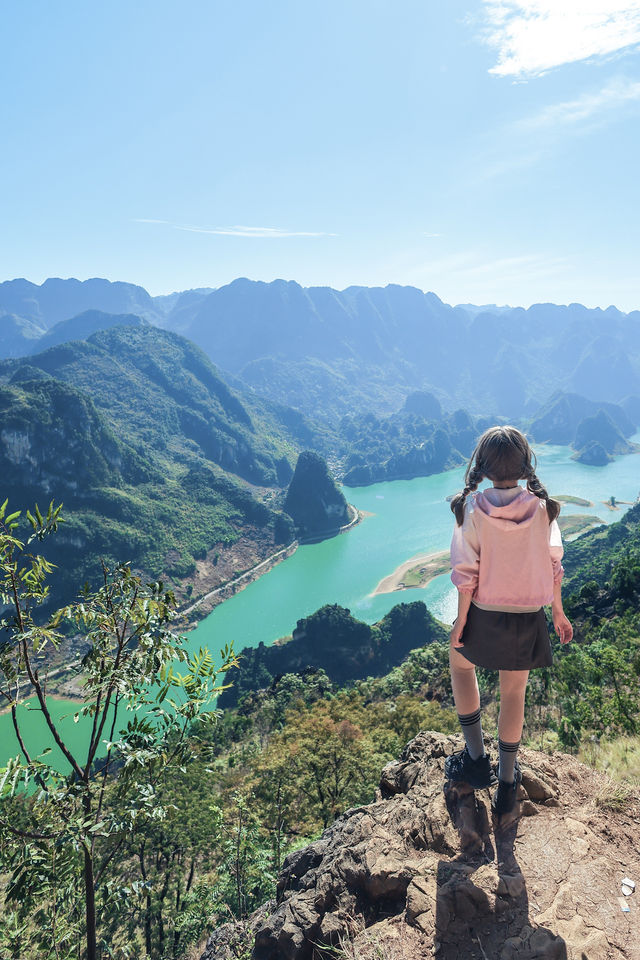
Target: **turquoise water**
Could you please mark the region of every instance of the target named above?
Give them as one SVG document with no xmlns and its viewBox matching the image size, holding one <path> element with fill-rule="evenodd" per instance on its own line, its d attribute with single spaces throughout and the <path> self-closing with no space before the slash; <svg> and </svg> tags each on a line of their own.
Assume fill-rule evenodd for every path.
<svg viewBox="0 0 640 960">
<path fill-rule="evenodd" d="M 236 650 L 290 634 L 297 619 L 308 615 L 325 603 L 338 603 L 349 608 L 355 616 L 372 624 L 399 602 L 422 598 L 436 617 L 451 623 L 456 594 L 447 574 L 433 580 L 427 588 L 371 596 L 378 582 L 411 556 L 449 549 L 453 519 L 446 497 L 462 488 L 464 471 L 463 467 L 431 477 L 377 484 L 367 487 L 343 488 L 347 499 L 361 510 L 373 513 L 348 533 L 319 544 L 300 547 L 293 556 L 217 608 L 191 633 L 192 642 L 217 650 L 233 638 Z M 620 518 L 627 506 L 613 512 L 601 503 L 612 495 L 621 500 L 634 501 L 640 491 L 640 455 L 629 455 L 603 467 L 591 467 L 571 461 L 569 447 L 545 445 L 536 448 L 539 475 L 551 494 L 571 494 L 594 502 L 593 509 L 563 503 L 563 514 L 592 514 L 609 523 Z M 640 431 L 634 439 L 640 443 Z"/>
<path fill-rule="evenodd" d="M 338 603 L 350 609 L 354 616 L 373 624 L 398 602 L 423 599 L 433 614 L 447 623 L 455 616 L 456 595 L 448 574 L 436 578 L 425 588 L 371 596 L 380 580 L 411 556 L 449 549 L 453 519 L 446 497 L 462 488 L 463 467 L 431 477 L 377 484 L 369 487 L 343 488 L 348 500 L 361 510 L 372 514 L 350 531 L 331 540 L 299 547 L 295 554 L 219 606 L 188 635 L 191 650 L 207 645 L 216 658 L 224 644 L 233 642 L 236 653 L 246 646 L 271 643 L 277 638 L 291 633 L 298 619 L 308 615 L 325 603 Z M 613 495 L 619 500 L 634 501 L 640 492 L 640 455 L 624 456 L 603 467 L 591 467 L 571 461 L 569 447 L 545 445 L 537 447 L 538 474 L 550 493 L 579 496 L 594 502 L 592 509 L 564 503 L 563 514 L 590 513 L 609 523 L 620 518 L 627 506 L 613 512 L 601 503 Z M 47 742 L 39 709 L 23 714 L 25 734 L 31 746 L 42 748 Z M 0 762 L 19 752 L 9 714 L 0 715 Z M 66 720 L 65 727 L 79 743 L 85 721 Z M 54 700 L 55 714 L 74 713 L 78 706 Z M 632 439 L 640 443 L 640 432 Z"/>
</svg>

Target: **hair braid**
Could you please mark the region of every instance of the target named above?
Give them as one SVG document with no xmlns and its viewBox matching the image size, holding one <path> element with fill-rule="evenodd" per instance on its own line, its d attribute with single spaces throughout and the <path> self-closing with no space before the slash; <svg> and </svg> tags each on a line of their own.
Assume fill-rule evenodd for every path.
<svg viewBox="0 0 640 960">
<path fill-rule="evenodd" d="M 453 497 L 450 504 L 452 512 L 455 514 L 458 525 L 462 525 L 464 517 L 464 507 L 467 497 L 471 492 L 475 491 L 484 478 L 485 475 L 476 462 L 474 465 L 473 458 L 467 469 L 465 476 L 465 486 L 462 492 Z"/>
<path fill-rule="evenodd" d="M 531 469 L 526 473 L 527 487 L 528 491 L 536 496 L 540 499 L 546 502 L 546 508 L 550 523 L 558 517 L 561 506 L 559 502 L 549 497 L 546 489 L 537 476 L 533 467 Z"/>
</svg>

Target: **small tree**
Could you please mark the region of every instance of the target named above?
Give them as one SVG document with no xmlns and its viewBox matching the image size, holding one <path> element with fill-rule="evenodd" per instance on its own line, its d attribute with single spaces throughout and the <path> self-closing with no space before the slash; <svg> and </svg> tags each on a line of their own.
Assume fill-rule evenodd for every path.
<svg viewBox="0 0 640 960">
<path fill-rule="evenodd" d="M 103 563 L 102 582 L 96 591 L 85 587 L 78 600 L 52 613 L 44 623 L 37 623 L 33 612 L 50 597 L 46 579 L 53 566 L 43 556 L 30 552 L 31 543 L 43 540 L 58 528 L 61 507 L 50 504 L 47 514 L 25 512 L 33 530 L 25 542 L 17 537 L 21 512 L 6 515 L 7 501 L 0 507 L 0 601 L 5 615 L 0 620 L 0 695 L 10 710 L 21 755 L 12 758 L 0 774 L 0 831 L 13 868 L 6 899 L 17 908 L 10 921 L 15 929 L 32 913 L 31 938 L 40 948 L 39 956 L 78 957 L 80 937 L 86 941 L 86 960 L 98 960 L 101 905 L 141 893 L 145 879 L 134 880 L 130 889 L 116 890 L 109 869 L 124 851 L 126 838 L 139 823 L 164 820 L 168 810 L 158 800 L 161 782 L 175 768 L 184 770 L 192 749 L 187 734 L 197 722 L 212 723 L 220 712 L 206 709 L 214 696 L 229 685 L 217 685 L 218 675 L 238 664 L 230 644 L 221 651 L 222 664 L 216 669 L 207 650 L 189 656 L 184 639 L 168 629 L 175 605 L 174 595 L 159 582 L 144 584 L 124 562 L 109 570 Z M 47 704 L 48 655 L 72 632 L 83 634 L 90 645 L 79 669 L 83 678 L 83 702 L 74 719 L 89 718 L 87 738 L 80 749 L 72 748 L 61 724 L 52 717 Z M 52 761 L 49 748 L 36 756 L 22 727 L 19 706 L 26 696 L 35 695 L 46 725 L 65 761 L 62 773 Z M 84 890 L 79 911 L 77 889 Z"/>
</svg>

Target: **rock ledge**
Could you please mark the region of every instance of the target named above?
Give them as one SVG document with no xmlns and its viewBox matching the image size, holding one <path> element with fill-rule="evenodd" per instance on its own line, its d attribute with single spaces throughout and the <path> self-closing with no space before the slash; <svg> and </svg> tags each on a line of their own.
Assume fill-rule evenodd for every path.
<svg viewBox="0 0 640 960">
<path fill-rule="evenodd" d="M 612 813 L 595 802 L 607 796 L 608 779 L 563 754 L 546 755 L 523 749 L 519 755 L 524 775 L 515 812 L 498 823 L 492 821 L 489 790 L 474 792 L 464 784 L 443 791 L 444 757 L 460 747 L 459 738 L 423 731 L 406 746 L 399 759 L 383 768 L 375 802 L 346 811 L 315 842 L 289 855 L 284 862 L 275 897 L 244 922 L 226 924 L 213 933 L 200 960 L 230 960 L 252 945 L 251 960 L 315 960 L 339 956 L 369 960 L 435 956 L 440 960 L 627 960 L 639 960 L 640 894 L 629 898 L 630 913 L 623 913 L 619 902 L 621 881 L 625 875 L 640 881 L 640 803 L 632 796 L 622 813 Z M 495 757 L 496 744 L 487 745 Z"/>
</svg>

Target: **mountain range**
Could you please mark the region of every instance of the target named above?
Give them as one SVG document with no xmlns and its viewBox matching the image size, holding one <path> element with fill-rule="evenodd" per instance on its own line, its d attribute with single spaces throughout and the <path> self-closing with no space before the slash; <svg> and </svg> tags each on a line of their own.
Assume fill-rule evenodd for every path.
<svg viewBox="0 0 640 960">
<path fill-rule="evenodd" d="M 539 442 L 572 443 L 579 459 L 596 465 L 636 448 L 628 441 L 640 424 L 640 315 L 542 304 L 528 310 L 445 305 L 438 297 L 410 288 L 303 288 L 296 283 L 238 280 L 218 290 L 200 289 L 153 298 L 140 286 L 97 280 L 49 280 L 39 286 L 20 279 L 0 285 L 0 461 L 3 491 L 16 509 L 33 501 L 64 500 L 68 523 L 55 544 L 66 590 L 81 583 L 100 557 L 126 559 L 150 575 L 172 578 L 180 591 L 210 589 L 293 540 L 301 517 L 293 521 L 284 496 L 302 451 L 325 458 L 334 476 L 351 485 L 428 475 L 465 463 L 481 430 L 496 421 L 514 420 Z"/>
<path fill-rule="evenodd" d="M 130 314 L 184 336 L 199 346 L 222 371 L 238 378 L 264 396 L 316 417 L 336 421 L 347 412 L 372 410 L 386 414 L 398 409 L 411 391 L 429 389 L 449 412 L 461 407 L 478 416 L 530 417 L 558 389 L 583 395 L 586 399 L 617 403 L 640 392 L 640 311 L 624 313 L 611 306 L 604 310 L 573 303 L 566 306 L 544 303 L 527 308 L 450 306 L 431 293 L 391 284 L 383 288 L 352 287 L 339 291 L 326 287 L 304 288 L 294 281 L 277 280 L 270 283 L 239 279 L 216 290 L 201 289 L 152 298 L 141 286 L 96 279 L 86 281 L 51 279 L 38 286 L 22 279 L 0 283 L 0 345 L 6 354 L 22 355 L 42 349 L 36 341 L 56 324 L 93 309 L 113 315 Z"/>
</svg>

